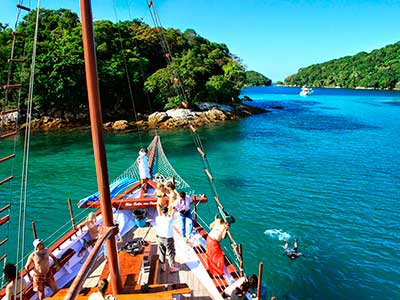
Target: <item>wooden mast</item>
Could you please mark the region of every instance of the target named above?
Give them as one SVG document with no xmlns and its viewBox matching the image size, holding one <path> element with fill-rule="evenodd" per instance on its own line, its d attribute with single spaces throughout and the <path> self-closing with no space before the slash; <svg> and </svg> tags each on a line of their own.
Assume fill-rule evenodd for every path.
<svg viewBox="0 0 400 300">
<path fill-rule="evenodd" d="M 103 133 L 101 109 L 96 56 L 94 45 L 94 36 L 91 5 L 91 0 L 80 0 L 80 4 L 82 27 L 82 33 L 84 53 L 86 79 L 90 114 L 92 138 L 93 145 L 97 179 L 100 196 L 100 204 L 103 221 L 103 225 L 109 227 L 114 226 L 109 186 L 107 164 Z M 122 290 L 118 262 L 115 234 L 106 241 L 107 256 L 111 278 L 111 285 L 115 296 Z"/>
</svg>

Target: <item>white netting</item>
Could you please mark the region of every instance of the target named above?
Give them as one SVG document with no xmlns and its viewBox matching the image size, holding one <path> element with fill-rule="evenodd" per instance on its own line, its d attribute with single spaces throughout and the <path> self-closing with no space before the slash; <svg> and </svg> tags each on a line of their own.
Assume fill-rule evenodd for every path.
<svg viewBox="0 0 400 300">
<path fill-rule="evenodd" d="M 154 150 L 154 158 L 151 170 L 152 179 L 156 182 L 166 182 L 174 178 L 175 183 L 177 190 L 184 191 L 191 196 L 194 192 L 187 182 L 178 174 L 169 162 L 165 154 L 159 137 L 156 137 L 151 144 L 147 148 L 149 152 L 150 156 L 149 160 L 151 160 L 151 156 L 154 147 L 156 147 Z M 111 185 L 124 179 L 134 179 L 138 182 L 140 179 L 138 167 L 138 163 L 136 161 L 118 177 L 111 183 Z"/>
</svg>

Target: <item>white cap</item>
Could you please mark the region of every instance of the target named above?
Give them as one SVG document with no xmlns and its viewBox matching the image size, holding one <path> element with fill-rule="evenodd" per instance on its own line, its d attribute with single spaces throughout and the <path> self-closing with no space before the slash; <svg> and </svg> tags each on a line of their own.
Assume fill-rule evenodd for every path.
<svg viewBox="0 0 400 300">
<path fill-rule="evenodd" d="M 35 239 L 33 242 L 33 246 L 36 250 L 37 246 L 41 243 L 43 243 L 43 240 L 41 239 Z"/>
</svg>

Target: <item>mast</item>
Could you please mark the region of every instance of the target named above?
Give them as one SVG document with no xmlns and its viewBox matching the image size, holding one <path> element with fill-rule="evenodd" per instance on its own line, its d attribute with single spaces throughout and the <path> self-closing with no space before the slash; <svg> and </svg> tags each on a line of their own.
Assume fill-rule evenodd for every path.
<svg viewBox="0 0 400 300">
<path fill-rule="evenodd" d="M 91 5 L 91 0 L 80 0 L 80 6 L 82 26 L 82 33 L 84 53 L 86 79 L 90 114 L 92 139 L 93 145 L 97 179 L 100 196 L 100 203 L 103 220 L 103 225 L 109 227 L 114 226 L 110 196 L 109 183 L 103 131 L 99 87 L 98 84 L 98 79 L 96 55 L 94 45 L 94 36 Z M 118 255 L 116 245 L 115 234 L 106 241 L 107 256 L 111 278 L 111 285 L 115 296 L 121 290 L 121 282 L 118 261 Z"/>
</svg>

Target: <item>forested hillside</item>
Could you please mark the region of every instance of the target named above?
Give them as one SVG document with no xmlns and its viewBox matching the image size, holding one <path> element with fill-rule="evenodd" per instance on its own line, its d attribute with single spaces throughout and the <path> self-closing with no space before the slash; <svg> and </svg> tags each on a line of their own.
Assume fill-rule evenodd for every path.
<svg viewBox="0 0 400 300">
<path fill-rule="evenodd" d="M 258 72 L 254 71 L 246 71 L 246 86 L 269 86 L 272 84 L 272 80 L 268 78 L 262 74 Z"/>
<path fill-rule="evenodd" d="M 304 85 L 318 87 L 366 88 L 383 89 L 400 89 L 400 41 L 380 49 L 374 50 L 371 53 L 361 52 L 353 56 L 348 56 L 341 58 L 299 69 L 298 73 L 290 76 L 285 79 L 285 85 L 293 85 L 300 86 Z"/>
<path fill-rule="evenodd" d="M 176 94 L 177 85 L 181 83 L 184 88 L 188 105 L 192 106 L 199 102 L 210 101 L 230 104 L 238 99 L 241 89 L 246 83 L 245 69 L 237 57 L 231 54 L 226 45 L 212 42 L 200 36 L 193 30 L 180 31 L 175 29 L 163 29 L 174 63 L 167 65 L 166 53 L 161 48 L 158 30 L 138 20 L 115 23 L 108 21 L 96 21 L 94 26 L 103 111 L 107 119 L 128 115 L 133 108 L 127 78 L 133 89 L 133 100 L 137 112 L 148 112 L 177 106 L 183 99 Z M 39 31 L 37 49 L 34 96 L 34 111 L 36 115 L 44 115 L 60 117 L 79 117 L 86 114 L 87 106 L 80 21 L 76 14 L 66 9 L 54 10 L 43 9 L 40 14 Z M 26 55 L 24 55 L 24 39 L 18 38 L 15 49 L 14 57 L 28 59 L 21 70 L 20 65 L 13 64 L 11 83 L 23 81 L 26 87 L 29 79 L 30 55 L 33 43 L 35 11 L 31 11 L 18 26 L 16 32 L 27 33 Z M 4 29 L 0 34 L 0 83 L 7 83 L 9 67 L 7 60 L 11 54 L 12 29 Z M 6 103 L 3 91 L 0 98 L 2 109 L 15 106 L 17 93 L 10 93 Z M 21 90 L 26 99 L 27 88 Z"/>
</svg>

